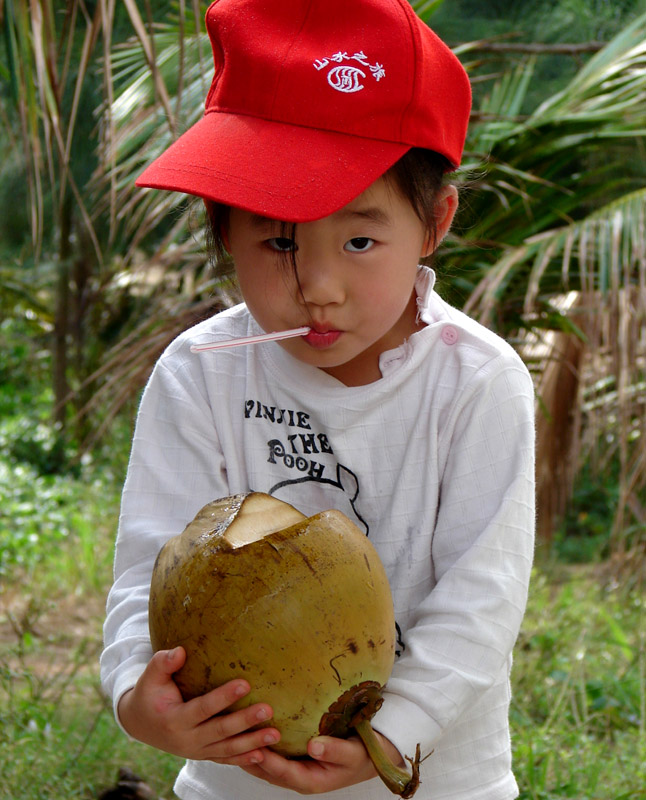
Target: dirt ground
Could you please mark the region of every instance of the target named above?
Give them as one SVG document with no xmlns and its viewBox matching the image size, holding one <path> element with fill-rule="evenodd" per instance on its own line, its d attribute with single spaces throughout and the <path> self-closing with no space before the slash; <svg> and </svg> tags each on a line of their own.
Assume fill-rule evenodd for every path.
<svg viewBox="0 0 646 800">
<path fill-rule="evenodd" d="M 102 626 L 106 599 L 101 593 L 91 596 L 70 594 L 58 596 L 44 596 L 40 587 L 13 582 L 10 586 L 0 587 L 0 664 L 4 662 L 12 671 L 15 677 L 28 674 L 34 679 L 53 688 L 62 682 L 66 683 L 79 673 L 98 678 L 98 661 L 102 644 Z"/>
</svg>

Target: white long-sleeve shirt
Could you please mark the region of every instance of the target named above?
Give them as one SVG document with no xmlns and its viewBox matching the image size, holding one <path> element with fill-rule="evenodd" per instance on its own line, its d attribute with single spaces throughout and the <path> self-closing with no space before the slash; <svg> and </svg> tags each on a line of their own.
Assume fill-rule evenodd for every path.
<svg viewBox="0 0 646 800">
<path fill-rule="evenodd" d="M 181 531 L 203 505 L 219 497 L 251 490 L 271 493 L 309 515 L 328 508 L 340 508 L 370 537 L 384 564 L 390 583 L 399 630 L 398 654 L 382 707 L 372 722 L 405 755 L 412 756 L 419 741 L 423 754 L 435 751 L 423 764 L 417 800 L 509 800 L 519 794 L 512 771 L 508 718 L 511 654 L 524 612 L 533 551 L 534 509 L 534 405 L 531 378 L 517 354 L 504 341 L 440 299 L 433 289 L 434 273 L 422 268 L 417 282 L 418 306 L 424 327 L 398 348 L 380 356 L 381 379 L 366 386 L 348 387 L 318 369 L 297 361 L 276 343 L 191 354 L 190 345 L 260 332 L 244 304 L 219 314 L 180 335 L 161 357 L 146 388 L 140 407 L 123 499 L 115 562 L 115 579 L 108 601 L 102 669 L 103 685 L 115 702 L 135 683 L 152 654 L 148 630 L 148 592 L 154 559 L 164 542 Z M 260 781 L 236 767 L 189 760 L 181 772 L 174 790 L 184 800 L 283 800 L 296 794 Z M 324 796 L 349 800 L 385 800 L 392 796 L 378 778 Z"/>
</svg>

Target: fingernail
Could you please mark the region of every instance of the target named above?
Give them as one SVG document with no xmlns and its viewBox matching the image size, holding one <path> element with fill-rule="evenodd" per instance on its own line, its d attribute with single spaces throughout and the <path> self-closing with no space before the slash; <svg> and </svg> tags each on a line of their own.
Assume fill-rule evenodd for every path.
<svg viewBox="0 0 646 800">
<path fill-rule="evenodd" d="M 234 691 L 235 695 L 239 697 L 243 696 L 247 693 L 247 689 L 245 685 L 241 684 L 236 686 Z"/>
<path fill-rule="evenodd" d="M 266 719 L 270 716 L 265 708 L 260 708 L 256 713 L 256 718 L 261 721 Z"/>
<path fill-rule="evenodd" d="M 312 756 L 319 757 L 323 755 L 324 751 L 324 746 L 320 741 L 315 741 L 310 744 L 310 753 Z"/>
<path fill-rule="evenodd" d="M 172 661 L 174 658 L 177 652 L 177 647 L 167 652 L 167 660 Z"/>
<path fill-rule="evenodd" d="M 274 735 L 276 734 L 271 733 L 264 736 L 264 743 L 270 745 L 268 744 L 273 744 L 278 741 L 278 736 Z"/>
</svg>

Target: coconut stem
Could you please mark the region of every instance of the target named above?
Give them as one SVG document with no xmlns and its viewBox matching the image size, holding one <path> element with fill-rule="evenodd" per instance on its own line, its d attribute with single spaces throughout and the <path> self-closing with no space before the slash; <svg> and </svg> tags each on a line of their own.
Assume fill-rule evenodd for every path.
<svg viewBox="0 0 646 800">
<path fill-rule="evenodd" d="M 391 792 L 399 795 L 403 798 L 409 798 L 413 796 L 419 786 L 420 744 L 417 745 L 415 759 L 405 758 L 410 762 L 412 769 L 412 776 L 405 770 L 393 764 L 385 753 L 368 719 L 357 721 L 354 726 L 362 741 L 381 779 Z"/>
</svg>

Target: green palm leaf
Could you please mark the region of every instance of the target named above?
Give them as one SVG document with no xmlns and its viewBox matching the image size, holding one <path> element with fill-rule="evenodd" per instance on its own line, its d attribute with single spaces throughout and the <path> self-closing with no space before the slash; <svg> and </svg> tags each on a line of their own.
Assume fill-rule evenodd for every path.
<svg viewBox="0 0 646 800">
<path fill-rule="evenodd" d="M 504 304 L 510 287 L 523 287 L 522 301 L 526 318 L 530 321 L 542 297 L 573 289 L 590 294 L 599 293 L 602 298 L 618 292 L 621 287 L 639 286 L 646 287 L 646 189 L 641 189 L 616 200 L 590 214 L 582 220 L 531 236 L 519 246 L 507 248 L 501 258 L 490 267 L 464 309 L 476 314 L 486 323 L 491 322 L 500 306 Z M 646 315 L 646 296 L 642 292 L 638 297 L 638 312 Z"/>
<path fill-rule="evenodd" d="M 540 233 L 577 221 L 644 184 L 643 150 L 646 132 L 646 15 L 641 16 L 587 64 L 568 86 L 524 119 L 517 118 L 527 84 L 524 69 L 531 75 L 531 61 L 498 81 L 478 112 L 478 120 L 468 139 L 468 151 L 475 155 L 467 164 L 475 176 L 457 229 L 465 229 L 464 238 L 451 248 L 451 257 L 458 260 L 462 272 L 460 287 L 483 293 L 475 288 L 502 259 L 508 261 L 518 257 L 514 249 Z M 493 113 L 495 120 L 486 118 Z"/>
<path fill-rule="evenodd" d="M 622 531 L 643 529 L 643 503 L 638 499 L 646 488 L 646 422 L 643 412 L 643 388 L 646 378 L 646 189 L 646 15 L 642 15 L 588 62 L 562 91 L 540 104 L 525 119 L 517 115 L 524 88 L 521 67 L 498 81 L 478 111 L 469 140 L 471 178 L 456 230 L 460 234 L 447 241 L 446 260 L 452 264 L 452 277 L 443 284 L 448 298 L 513 340 L 535 374 L 541 412 L 538 416 L 538 493 L 540 530 L 547 536 L 566 507 L 567 492 L 582 458 L 606 465 L 612 458 L 618 461 L 620 499 L 615 512 L 614 547 L 628 547 Z"/>
</svg>

